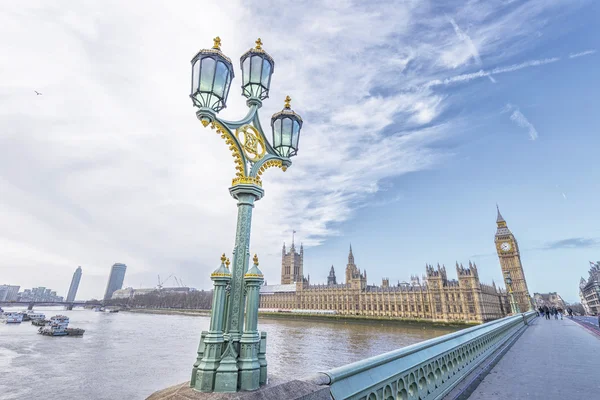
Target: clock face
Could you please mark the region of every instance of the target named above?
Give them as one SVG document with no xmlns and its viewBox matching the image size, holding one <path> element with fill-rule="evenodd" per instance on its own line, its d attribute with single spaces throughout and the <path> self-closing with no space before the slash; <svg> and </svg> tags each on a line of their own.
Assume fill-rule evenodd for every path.
<svg viewBox="0 0 600 400">
<path fill-rule="evenodd" d="M 507 242 L 505 242 L 501 244 L 501 249 L 504 251 L 509 251 L 511 248 L 511 244 Z"/>
</svg>

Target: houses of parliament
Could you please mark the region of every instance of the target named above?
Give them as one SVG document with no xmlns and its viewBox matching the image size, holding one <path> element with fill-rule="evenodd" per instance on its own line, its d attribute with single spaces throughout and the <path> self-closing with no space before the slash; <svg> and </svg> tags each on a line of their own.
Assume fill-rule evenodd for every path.
<svg viewBox="0 0 600 400">
<path fill-rule="evenodd" d="M 400 282 L 391 286 L 388 278 L 383 278 L 380 286 L 367 284 L 367 271 L 357 267 L 351 245 L 343 283 L 339 283 L 333 265 L 330 269 L 327 284 L 310 284 L 310 276 L 305 277 L 303 271 L 304 249 L 301 245 L 298 253 L 293 242 L 288 252 L 284 243 L 282 251 L 281 284 L 277 285 L 264 285 L 260 292 L 260 309 L 266 311 L 279 311 L 383 317 L 403 319 L 428 320 L 439 322 L 457 322 L 480 323 L 504 317 L 511 312 L 510 300 L 507 292 L 493 284 L 480 283 L 477 264 L 469 262 L 467 267 L 456 262 L 456 279 L 449 279 L 445 265 L 426 265 L 423 277 L 411 276 L 410 282 Z M 503 274 L 510 273 L 515 301 L 522 311 L 527 311 L 531 303 L 521 263 L 517 241 L 508 228 L 506 222 L 498 209 L 495 242 Z"/>
</svg>

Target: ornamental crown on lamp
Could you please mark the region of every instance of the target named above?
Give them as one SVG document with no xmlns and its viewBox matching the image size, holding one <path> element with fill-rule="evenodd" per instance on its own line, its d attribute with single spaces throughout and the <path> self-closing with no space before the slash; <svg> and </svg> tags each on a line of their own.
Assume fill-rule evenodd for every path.
<svg viewBox="0 0 600 400">
<path fill-rule="evenodd" d="M 220 49 L 221 41 L 219 37 L 215 37 L 213 48 L 200 50 L 192 60 L 192 84 L 190 97 L 192 98 L 194 105 L 200 108 L 208 108 L 218 112 L 226 107 L 226 103 L 231 83 L 234 76 L 233 67 L 230 59 L 223 54 Z"/>
</svg>

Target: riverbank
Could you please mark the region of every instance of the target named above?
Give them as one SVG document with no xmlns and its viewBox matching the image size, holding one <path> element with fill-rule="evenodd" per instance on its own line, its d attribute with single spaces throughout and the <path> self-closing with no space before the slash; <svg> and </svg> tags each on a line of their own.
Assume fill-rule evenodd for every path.
<svg viewBox="0 0 600 400">
<path fill-rule="evenodd" d="M 211 310 L 191 309 L 130 309 L 126 310 L 121 311 L 136 313 L 151 314 L 174 315 L 199 316 L 210 316 Z"/>
<path fill-rule="evenodd" d="M 259 319 L 278 319 L 309 320 L 334 321 L 345 322 L 347 321 L 369 323 L 377 322 L 380 323 L 406 325 L 444 327 L 462 329 L 479 324 L 476 323 L 462 322 L 441 322 L 422 319 L 403 319 L 384 316 L 339 315 L 341 314 L 330 315 L 324 314 L 310 314 L 263 312 L 259 312 Z M 153 314 L 174 315 L 201 316 L 210 316 L 210 310 L 174 309 L 131 309 L 126 312 Z"/>
</svg>

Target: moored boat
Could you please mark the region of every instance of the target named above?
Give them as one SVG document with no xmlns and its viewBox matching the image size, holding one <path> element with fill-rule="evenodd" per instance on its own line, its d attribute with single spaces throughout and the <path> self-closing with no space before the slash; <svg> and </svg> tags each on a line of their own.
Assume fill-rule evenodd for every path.
<svg viewBox="0 0 600 400">
<path fill-rule="evenodd" d="M 45 315 L 43 313 L 39 313 L 32 310 L 29 310 L 24 313 L 23 314 L 23 321 L 32 321 L 38 319 L 45 319 Z"/>
<path fill-rule="evenodd" d="M 32 325 L 39 326 L 44 326 L 50 322 L 49 320 L 41 319 L 34 319 L 31 321 Z"/>
<path fill-rule="evenodd" d="M 43 326 L 39 328 L 38 333 L 49 336 L 82 336 L 85 330 L 77 328 L 68 328 L 69 318 L 62 315 L 58 315 L 51 318 L 47 325 Z"/>
<path fill-rule="evenodd" d="M 19 312 L 4 312 L 0 317 L 0 321 L 8 324 L 9 323 L 21 323 L 23 319 L 23 314 Z"/>
<path fill-rule="evenodd" d="M 68 317 L 62 315 L 58 315 L 50 318 L 50 322 L 45 326 L 41 327 L 37 332 L 43 335 L 54 336 L 63 336 L 67 335 L 66 328 L 68 327 L 69 319 Z"/>
<path fill-rule="evenodd" d="M 66 328 L 67 335 L 72 336 L 83 336 L 83 335 L 85 331 L 84 329 L 76 328 Z"/>
</svg>

